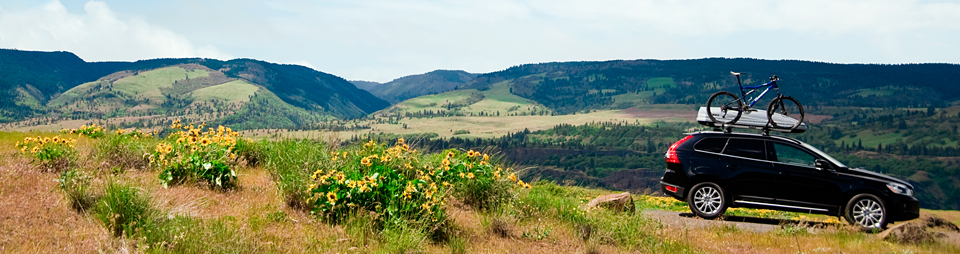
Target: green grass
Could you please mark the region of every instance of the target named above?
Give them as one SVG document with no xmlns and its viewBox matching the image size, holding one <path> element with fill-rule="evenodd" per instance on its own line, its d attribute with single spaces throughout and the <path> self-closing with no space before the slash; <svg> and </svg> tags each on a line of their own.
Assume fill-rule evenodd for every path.
<svg viewBox="0 0 960 254">
<path fill-rule="evenodd" d="M 213 86 L 203 88 L 195 90 L 191 94 L 196 100 L 205 101 L 218 100 L 225 101 L 229 103 L 245 102 L 259 90 L 259 87 L 242 80 L 239 80 Z"/>
<path fill-rule="evenodd" d="M 511 112 L 547 111 L 549 115 L 550 110 L 545 107 L 538 105 L 532 101 L 511 93 L 510 89 L 512 85 L 511 81 L 504 81 L 490 86 L 487 90 L 481 91 L 474 89 L 456 90 L 434 95 L 430 95 L 422 96 L 405 101 L 381 111 L 382 112 L 394 112 L 398 110 L 410 112 L 418 112 L 424 110 L 441 111 L 447 111 L 446 105 L 467 99 L 474 93 L 481 93 L 484 97 L 482 100 L 465 107 L 459 108 L 458 111 L 465 114 L 478 114 L 481 112 L 494 115 L 498 112 L 503 116 Z"/>
<path fill-rule="evenodd" d="M 672 77 L 659 77 L 657 78 L 652 78 L 647 81 L 646 84 L 648 88 L 659 89 L 667 89 L 676 87 L 676 84 Z"/>
<path fill-rule="evenodd" d="M 16 104 L 29 107 L 35 109 L 39 109 L 43 107 L 39 100 L 32 95 L 26 90 L 18 87 L 16 90 L 19 94 L 18 101 L 17 99 Z"/>
<path fill-rule="evenodd" d="M 177 66 L 173 66 L 139 73 L 139 74 L 123 78 L 114 82 L 114 91 L 129 97 L 139 96 L 143 98 L 149 99 L 153 102 L 158 102 L 164 100 L 159 88 L 168 88 L 173 86 L 174 82 L 190 78 L 205 77 L 209 76 L 208 72 L 200 69 L 189 71 Z"/>
<path fill-rule="evenodd" d="M 864 97 L 871 96 L 877 96 L 879 97 L 890 96 L 894 94 L 894 91 L 888 87 L 880 87 L 878 88 L 872 88 L 858 89 L 856 94 L 855 95 Z"/>
<path fill-rule="evenodd" d="M 47 107 L 60 107 L 65 105 L 68 103 L 74 102 L 82 98 L 93 95 L 92 89 L 99 84 L 100 85 L 106 85 L 110 83 L 107 81 L 99 80 L 85 83 L 72 88 L 64 92 L 63 93 L 47 103 Z"/>
<path fill-rule="evenodd" d="M 633 92 L 629 92 L 613 96 L 615 103 L 633 103 L 637 104 L 642 103 L 656 95 L 663 94 L 668 89 L 676 87 L 676 84 L 672 77 L 659 77 L 647 80 L 646 87 L 649 90 L 643 91 L 639 91 L 639 93 Z"/>
<path fill-rule="evenodd" d="M 876 148 L 878 144 L 882 144 L 887 145 L 895 143 L 903 139 L 902 135 L 897 133 L 891 133 L 877 134 L 870 130 L 865 130 L 858 132 L 856 136 L 846 136 L 834 142 L 839 146 L 842 140 L 847 146 L 855 146 L 861 141 L 864 148 Z"/>
<path fill-rule="evenodd" d="M 107 185 L 104 191 L 104 195 L 101 197 L 94 208 L 95 215 L 116 238 L 122 235 L 131 236 L 136 235 L 141 228 L 147 223 L 155 217 L 155 211 L 150 205 L 150 197 L 140 189 L 124 183 L 112 182 Z"/>
</svg>

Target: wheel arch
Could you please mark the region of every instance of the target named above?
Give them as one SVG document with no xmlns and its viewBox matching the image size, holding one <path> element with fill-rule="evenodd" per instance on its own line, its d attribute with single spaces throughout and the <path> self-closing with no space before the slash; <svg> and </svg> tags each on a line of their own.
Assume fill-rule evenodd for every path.
<svg viewBox="0 0 960 254">
<path fill-rule="evenodd" d="M 841 199 L 838 206 L 839 208 L 839 212 L 842 216 L 845 211 L 847 205 L 851 200 L 851 199 L 858 195 L 863 194 L 870 194 L 877 197 L 885 206 L 889 205 L 887 199 L 886 195 L 878 191 L 871 189 L 861 188 L 863 189 L 857 189 L 846 192 L 843 196 L 843 199 Z"/>
<path fill-rule="evenodd" d="M 689 177 L 691 178 L 686 189 L 684 195 L 685 199 L 689 192 L 692 188 L 698 184 L 705 182 L 710 182 L 715 184 L 720 187 L 723 191 L 724 196 L 729 200 L 733 201 L 732 200 L 733 195 L 731 194 L 730 190 L 726 185 L 722 178 L 714 175 L 700 174 Z"/>
</svg>

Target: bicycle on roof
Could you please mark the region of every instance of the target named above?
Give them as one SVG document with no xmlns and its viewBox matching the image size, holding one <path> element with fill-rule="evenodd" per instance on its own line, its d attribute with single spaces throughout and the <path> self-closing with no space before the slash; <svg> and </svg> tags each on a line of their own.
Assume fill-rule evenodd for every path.
<svg viewBox="0 0 960 254">
<path fill-rule="evenodd" d="M 780 80 L 776 75 L 770 76 L 770 81 L 762 85 L 756 86 L 743 86 L 740 79 L 741 73 L 731 72 L 735 77 L 736 75 L 741 94 L 740 98 L 731 92 L 723 91 L 717 92 L 710 96 L 706 108 L 708 117 L 715 123 L 728 124 L 735 124 L 740 118 L 744 111 L 756 111 L 753 107 L 758 101 L 772 89 L 777 93 L 776 97 L 769 104 L 766 112 L 769 126 L 776 128 L 787 128 L 791 130 L 795 129 L 801 125 L 804 117 L 804 112 L 801 104 L 795 99 L 789 96 L 785 96 L 780 93 L 778 83 Z M 790 125 L 782 126 L 783 122 L 774 121 L 775 113 L 789 118 L 793 118 L 797 121 Z M 761 90 L 760 94 L 752 99 L 746 100 L 747 96 Z M 727 114 L 733 114 L 731 118 Z"/>
</svg>

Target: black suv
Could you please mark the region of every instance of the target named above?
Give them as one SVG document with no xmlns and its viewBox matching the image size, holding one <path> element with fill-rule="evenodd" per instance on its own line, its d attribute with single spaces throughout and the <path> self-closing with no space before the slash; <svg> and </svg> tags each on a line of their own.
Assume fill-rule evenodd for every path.
<svg viewBox="0 0 960 254">
<path fill-rule="evenodd" d="M 833 215 L 845 218 L 849 222 L 866 230 L 882 230 L 888 222 L 913 219 L 919 217 L 919 202 L 913 195 L 914 189 L 909 183 L 886 175 L 859 169 L 851 169 L 816 148 L 795 139 L 765 135 L 713 132 L 692 133 L 670 146 L 666 154 L 666 171 L 661 180 L 661 188 L 663 192 L 688 204 L 693 213 L 705 219 L 713 219 L 723 214 L 728 207 L 745 207 Z"/>
</svg>

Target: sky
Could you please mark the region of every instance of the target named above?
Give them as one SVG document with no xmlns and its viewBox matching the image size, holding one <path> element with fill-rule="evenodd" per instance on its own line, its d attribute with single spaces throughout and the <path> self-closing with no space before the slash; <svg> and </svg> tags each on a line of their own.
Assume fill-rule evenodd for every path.
<svg viewBox="0 0 960 254">
<path fill-rule="evenodd" d="M 289 0 L 257 1 L 243 0 L 126 0 L 122 1 L 56 0 L 0 0 L 0 48 L 45 51 L 70 51 L 87 61 L 132 61 L 157 58 L 198 57 L 221 59 L 249 58 L 278 63 L 299 64 L 351 80 L 386 82 L 399 77 L 443 69 L 483 73 L 497 71 L 521 64 L 566 61 L 597 61 L 623 59 L 692 59 L 711 57 L 742 57 L 766 59 L 788 59 L 838 63 L 960 63 L 960 1 L 864 0 L 595 0 L 587 1 L 541 0 L 431 1 L 419 0 L 393 1 L 365 0 L 325 1 Z"/>
</svg>

